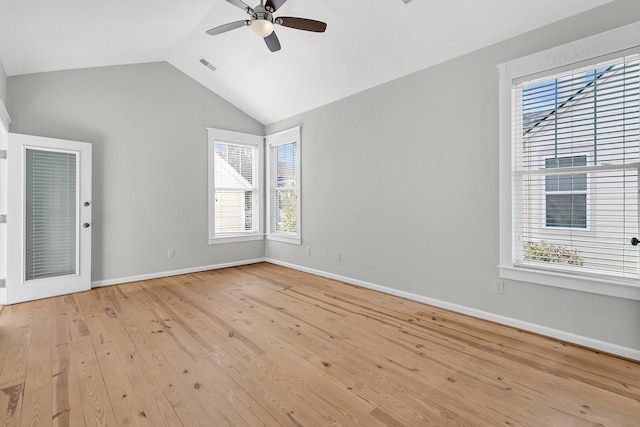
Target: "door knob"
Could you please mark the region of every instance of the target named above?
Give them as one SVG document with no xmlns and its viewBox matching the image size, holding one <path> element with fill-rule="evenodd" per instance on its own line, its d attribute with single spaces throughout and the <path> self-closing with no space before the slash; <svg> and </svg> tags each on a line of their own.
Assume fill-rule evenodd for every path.
<svg viewBox="0 0 640 427">
<path fill-rule="evenodd" d="M 631 244 L 634 246 L 637 246 L 640 242 L 640 240 L 639 240 L 635 237 L 634 236 L 631 240 Z"/>
<path fill-rule="evenodd" d="M 90 202 L 87 201 L 83 203 L 84 207 L 86 207 L 90 206 Z"/>
<path fill-rule="evenodd" d="M 90 226 L 90 224 L 88 223 L 84 223 L 83 226 L 85 228 L 89 228 Z"/>
</svg>

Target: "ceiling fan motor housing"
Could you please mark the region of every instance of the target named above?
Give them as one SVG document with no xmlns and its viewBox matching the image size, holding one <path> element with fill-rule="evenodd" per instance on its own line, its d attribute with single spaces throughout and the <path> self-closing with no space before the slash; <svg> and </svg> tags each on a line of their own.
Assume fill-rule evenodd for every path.
<svg viewBox="0 0 640 427">
<path fill-rule="evenodd" d="M 252 21 L 255 20 L 260 20 L 260 19 L 268 21 L 272 23 L 274 22 L 273 19 L 272 12 L 268 11 L 266 7 L 262 5 L 257 5 L 253 10 L 252 17 Z"/>
</svg>

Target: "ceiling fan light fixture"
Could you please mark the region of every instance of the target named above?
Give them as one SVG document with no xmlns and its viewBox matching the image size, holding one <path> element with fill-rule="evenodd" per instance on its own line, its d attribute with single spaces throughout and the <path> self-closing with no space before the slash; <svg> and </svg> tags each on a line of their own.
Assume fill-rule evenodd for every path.
<svg viewBox="0 0 640 427">
<path fill-rule="evenodd" d="M 273 24 L 271 21 L 264 19 L 256 19 L 251 23 L 251 27 L 255 34 L 263 38 L 267 37 L 272 33 L 274 29 Z"/>
</svg>

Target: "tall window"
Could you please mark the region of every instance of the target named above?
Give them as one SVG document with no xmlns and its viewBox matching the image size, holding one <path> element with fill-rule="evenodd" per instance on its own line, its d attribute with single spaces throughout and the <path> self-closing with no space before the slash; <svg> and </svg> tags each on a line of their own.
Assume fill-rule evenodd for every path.
<svg viewBox="0 0 640 427">
<path fill-rule="evenodd" d="M 501 101 L 502 127 L 501 149 L 501 228 L 505 237 L 501 242 L 501 277 L 622 296 L 640 295 L 631 288 L 640 286 L 638 247 L 631 245 L 631 238 L 638 237 L 638 180 L 640 164 L 640 48 L 618 49 L 611 34 L 605 33 L 605 42 L 584 41 L 502 65 Z M 625 39 L 629 29 L 621 29 L 618 38 Z M 575 52 L 585 57 L 575 59 Z M 605 48 L 612 51 L 596 52 Z"/>
<path fill-rule="evenodd" d="M 266 238 L 300 244 L 300 127 L 274 134 L 266 137 L 267 147 L 268 179 L 268 233 Z"/>
<path fill-rule="evenodd" d="M 210 243 L 223 243 L 233 241 L 238 241 L 262 239 L 260 219 L 262 186 L 261 188 L 262 137 L 214 129 L 209 129 L 209 216 L 210 228 L 209 235 Z"/>
</svg>

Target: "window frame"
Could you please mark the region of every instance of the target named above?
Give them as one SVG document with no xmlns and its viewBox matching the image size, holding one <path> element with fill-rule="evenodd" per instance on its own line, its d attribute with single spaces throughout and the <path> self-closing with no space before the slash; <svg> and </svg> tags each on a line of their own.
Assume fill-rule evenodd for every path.
<svg viewBox="0 0 640 427">
<path fill-rule="evenodd" d="M 263 170 L 264 158 L 264 137 L 255 135 L 207 127 L 208 135 L 207 165 L 208 169 L 208 211 L 209 233 L 208 240 L 210 245 L 217 244 L 263 240 L 264 236 L 263 224 L 264 212 L 263 194 L 264 190 Z M 257 210 L 254 214 L 254 230 L 243 232 L 235 232 L 215 233 L 215 193 L 217 188 L 215 184 L 215 143 L 220 143 L 249 146 L 256 149 L 255 170 L 255 178 L 254 187 Z"/>
<path fill-rule="evenodd" d="M 628 299 L 640 300 L 640 280 L 572 274 L 548 268 L 538 268 L 514 264 L 514 250 L 513 245 L 514 203 L 512 192 L 512 131 L 513 82 L 517 79 L 556 74 L 571 69 L 623 56 L 625 50 L 640 48 L 640 21 L 599 34 L 533 54 L 498 65 L 500 78 L 499 85 L 499 173 L 500 195 L 500 253 L 499 274 L 501 278 Z"/>
<path fill-rule="evenodd" d="M 267 200 L 266 207 L 267 212 L 266 235 L 267 240 L 270 240 L 299 245 L 301 244 L 301 230 L 302 226 L 301 209 L 302 204 L 301 183 L 301 129 L 299 126 L 266 136 L 265 140 L 267 172 L 266 196 Z M 296 142 L 297 147 L 296 154 L 296 186 L 291 188 L 295 189 L 297 194 L 297 233 L 279 232 L 274 232 L 272 225 L 273 218 L 271 213 L 273 208 L 272 191 L 277 188 L 277 177 L 273 176 L 274 172 L 272 166 L 272 148 Z"/>
</svg>

